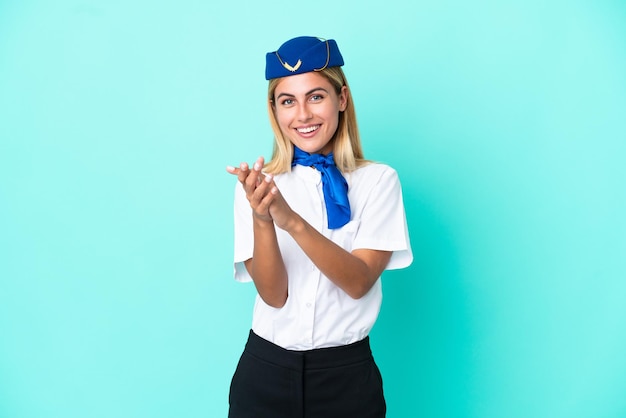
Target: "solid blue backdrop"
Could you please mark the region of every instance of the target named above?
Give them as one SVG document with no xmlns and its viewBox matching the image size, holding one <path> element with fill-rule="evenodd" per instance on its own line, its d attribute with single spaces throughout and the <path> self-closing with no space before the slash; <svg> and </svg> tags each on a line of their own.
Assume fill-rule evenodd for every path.
<svg viewBox="0 0 626 418">
<path fill-rule="evenodd" d="M 0 1 L 0 416 L 9 418 L 62 417 L 225 417 L 228 386 L 250 326 L 254 287 L 232 281 L 232 203 L 234 180 L 224 167 L 272 153 L 265 103 L 264 55 L 295 35 L 313 35 L 337 39 L 345 59 L 367 157 L 395 166 L 402 180 L 415 261 L 410 268 L 383 275 L 384 301 L 380 318 L 372 333 L 374 353 L 383 373 L 390 417 L 623 418 L 626 414 L 626 330 L 622 324 L 626 313 L 626 168 L 626 6 L 620 1 L 495 2 L 417 1 L 292 3 L 229 2 L 13 1 Z"/>
</svg>

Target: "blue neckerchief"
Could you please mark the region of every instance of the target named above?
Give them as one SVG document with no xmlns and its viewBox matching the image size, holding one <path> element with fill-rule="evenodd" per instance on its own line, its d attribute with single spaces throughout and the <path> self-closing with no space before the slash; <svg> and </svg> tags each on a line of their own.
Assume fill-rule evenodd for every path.
<svg viewBox="0 0 626 418">
<path fill-rule="evenodd" d="M 324 199 L 328 218 L 328 229 L 334 229 L 340 228 L 350 221 L 351 215 L 348 197 L 348 184 L 335 164 L 332 152 L 325 156 L 320 154 L 310 154 L 294 146 L 294 157 L 292 161 L 292 167 L 296 165 L 311 166 L 315 167 L 321 174 L 324 195 Z"/>
</svg>

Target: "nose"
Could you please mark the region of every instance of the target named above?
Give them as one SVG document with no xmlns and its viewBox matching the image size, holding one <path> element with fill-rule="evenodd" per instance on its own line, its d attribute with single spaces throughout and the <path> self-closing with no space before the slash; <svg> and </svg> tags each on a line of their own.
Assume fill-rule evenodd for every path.
<svg viewBox="0 0 626 418">
<path fill-rule="evenodd" d="M 298 119 L 301 121 L 306 121 L 312 118 L 312 113 L 307 103 L 303 103 L 299 104 L 298 113 Z"/>
</svg>

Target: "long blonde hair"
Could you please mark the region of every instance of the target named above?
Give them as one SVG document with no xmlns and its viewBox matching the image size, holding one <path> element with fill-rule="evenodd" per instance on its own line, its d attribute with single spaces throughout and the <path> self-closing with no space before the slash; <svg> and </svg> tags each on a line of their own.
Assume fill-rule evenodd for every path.
<svg viewBox="0 0 626 418">
<path fill-rule="evenodd" d="M 344 73 L 340 67 L 331 67 L 320 71 L 319 74 L 325 77 L 333 86 L 339 95 L 343 86 L 347 87 L 347 105 L 345 110 L 339 113 L 338 127 L 332 139 L 333 143 L 333 152 L 335 163 L 340 171 L 344 173 L 350 172 L 368 162 L 364 158 L 356 118 L 356 114 L 350 90 Z M 274 111 L 274 92 L 282 78 L 269 80 L 268 91 L 268 112 L 271 126 L 274 133 L 274 144 L 272 158 L 264 168 L 265 172 L 273 174 L 290 172 L 293 155 L 293 146 L 290 140 L 283 135 L 278 124 Z"/>
</svg>

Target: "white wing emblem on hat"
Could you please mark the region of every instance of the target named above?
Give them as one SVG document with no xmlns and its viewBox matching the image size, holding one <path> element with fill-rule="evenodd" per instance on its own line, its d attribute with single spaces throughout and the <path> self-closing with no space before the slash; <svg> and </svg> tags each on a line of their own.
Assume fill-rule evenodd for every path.
<svg viewBox="0 0 626 418">
<path fill-rule="evenodd" d="M 282 62 L 282 59 L 281 62 L 282 66 L 288 70 L 288 71 L 293 72 L 297 71 L 300 67 L 302 63 L 301 60 L 297 60 L 299 61 L 293 67 L 287 63 L 286 62 Z"/>
</svg>

